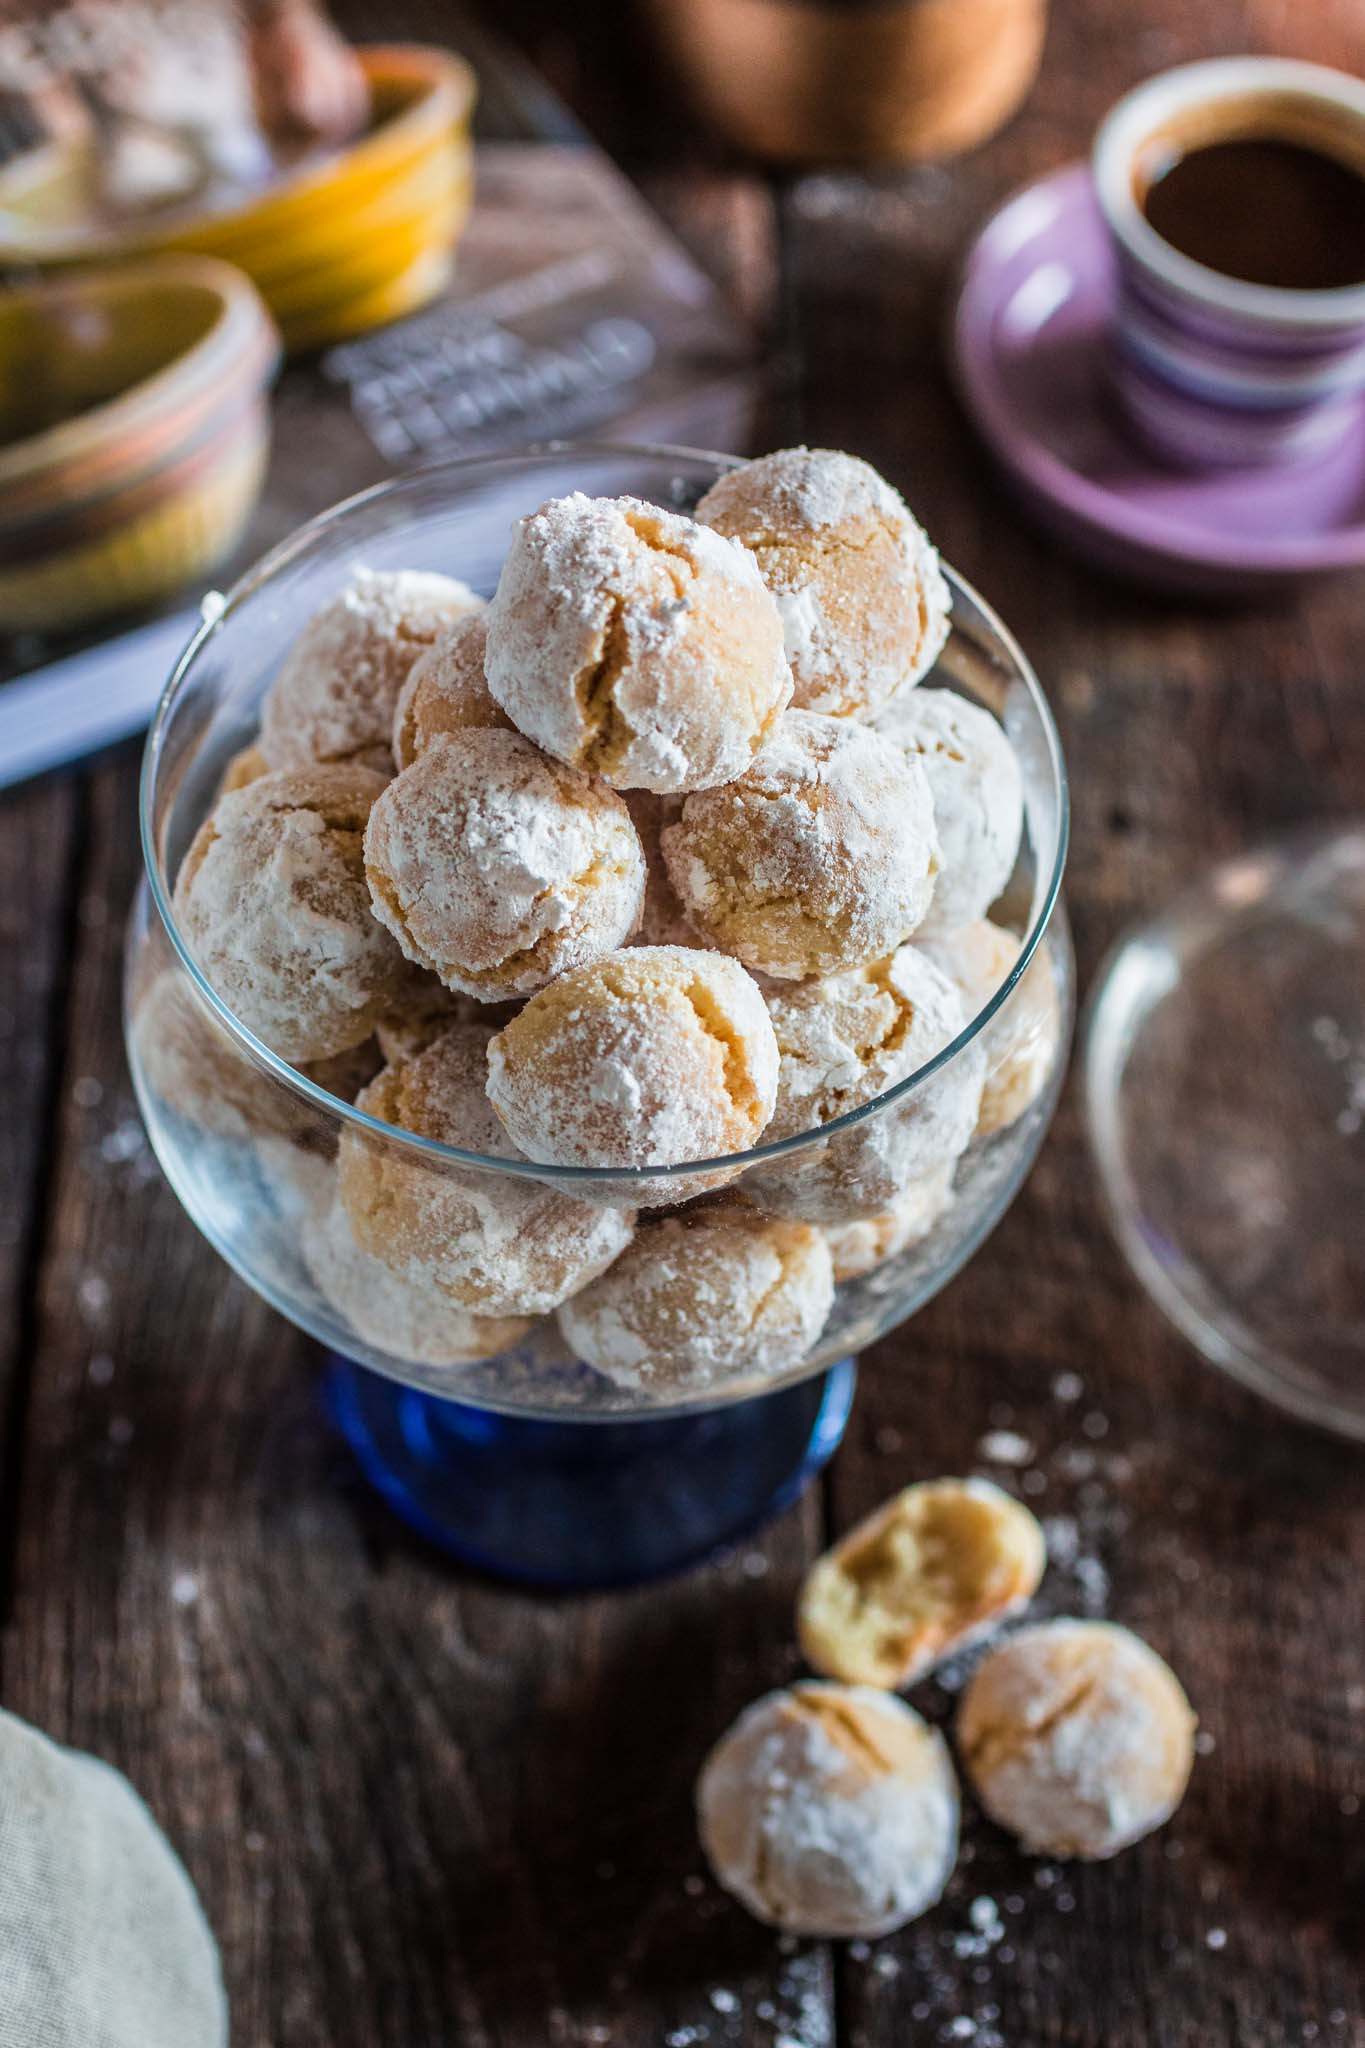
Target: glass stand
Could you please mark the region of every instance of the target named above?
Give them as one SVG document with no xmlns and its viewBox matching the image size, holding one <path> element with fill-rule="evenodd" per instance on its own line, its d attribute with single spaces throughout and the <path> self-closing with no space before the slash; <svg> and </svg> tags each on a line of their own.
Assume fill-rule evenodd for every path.
<svg viewBox="0 0 1365 2048">
<path fill-rule="evenodd" d="M 680 1570 L 739 1538 L 790 1504 L 835 1451 L 847 1423 L 857 1375 L 853 1360 L 842 1360 L 823 1375 L 751 1400 L 680 1418 L 592 1422 L 546 1421 L 497 1414 L 399 1385 L 335 1353 L 329 1355 L 327 1394 L 329 1410 L 372 1485 L 409 1526 L 459 1560 L 503 1578 L 567 1590 L 619 1586 Z"/>
</svg>

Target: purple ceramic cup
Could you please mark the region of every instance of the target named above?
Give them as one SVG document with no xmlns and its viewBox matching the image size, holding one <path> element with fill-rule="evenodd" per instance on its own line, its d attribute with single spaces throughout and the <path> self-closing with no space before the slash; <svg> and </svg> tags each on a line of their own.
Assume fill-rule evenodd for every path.
<svg viewBox="0 0 1365 2048">
<path fill-rule="evenodd" d="M 1319 290 L 1276 288 L 1229 277 L 1183 254 L 1156 232 L 1140 208 L 1146 167 L 1154 157 L 1222 140 L 1266 137 L 1317 148 L 1365 172 L 1365 82 L 1323 66 L 1271 58 L 1237 58 L 1189 64 L 1156 76 L 1120 100 L 1098 130 L 1091 164 L 1099 204 L 1116 250 L 1118 287 L 1111 339 L 1111 370 L 1117 397 L 1131 428 L 1162 459 L 1188 469 L 1262 467 L 1302 460 L 1324 453 L 1352 423 L 1365 391 L 1365 284 Z"/>
</svg>

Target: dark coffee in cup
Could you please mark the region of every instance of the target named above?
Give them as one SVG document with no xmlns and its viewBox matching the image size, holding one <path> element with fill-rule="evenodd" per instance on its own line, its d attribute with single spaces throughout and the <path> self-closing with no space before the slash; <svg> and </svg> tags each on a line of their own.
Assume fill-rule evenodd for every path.
<svg viewBox="0 0 1365 2048">
<path fill-rule="evenodd" d="M 1295 290 L 1332 290 L 1365 282 L 1365 176 L 1358 167 L 1323 149 L 1272 134 L 1250 134 L 1198 143 L 1187 149 L 1159 140 L 1135 165 L 1136 197 L 1149 224 L 1178 252 L 1226 276 L 1256 284 Z"/>
</svg>

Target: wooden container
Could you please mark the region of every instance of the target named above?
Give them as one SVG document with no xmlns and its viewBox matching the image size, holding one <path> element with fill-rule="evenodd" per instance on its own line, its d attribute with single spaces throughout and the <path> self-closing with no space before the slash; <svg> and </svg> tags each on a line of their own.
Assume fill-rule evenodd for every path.
<svg viewBox="0 0 1365 2048">
<path fill-rule="evenodd" d="M 753 154 L 784 162 L 900 162 L 951 155 L 989 138 L 1018 108 L 1037 74 L 1046 25 L 1046 0 L 847 0 L 646 0 L 659 44 L 697 106 L 726 137 Z"/>
</svg>

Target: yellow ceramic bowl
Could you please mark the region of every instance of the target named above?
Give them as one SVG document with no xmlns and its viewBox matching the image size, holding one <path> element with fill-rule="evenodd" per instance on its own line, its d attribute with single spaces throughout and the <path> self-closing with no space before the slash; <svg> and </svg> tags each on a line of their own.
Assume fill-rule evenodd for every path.
<svg viewBox="0 0 1365 2048">
<path fill-rule="evenodd" d="M 61 629 L 156 601 L 207 574 L 237 545 L 258 496 L 270 440 L 266 394 L 280 357 L 278 333 L 251 281 L 225 264 L 201 258 L 162 257 L 104 272 L 88 271 L 0 293 L 0 631 Z"/>
<path fill-rule="evenodd" d="M 92 164 L 83 152 L 50 150 L 19 159 L 0 174 L 0 264 L 62 266 L 170 250 L 200 253 L 234 262 L 254 280 L 279 325 L 288 352 L 301 352 L 409 313 L 436 296 L 450 280 L 454 246 L 471 205 L 474 161 L 469 127 L 476 88 L 470 67 L 451 53 L 414 46 L 381 46 L 358 52 L 371 85 L 376 118 L 367 134 L 344 150 L 310 158 L 247 201 L 221 209 L 183 209 L 115 228 L 91 217 Z"/>
</svg>

